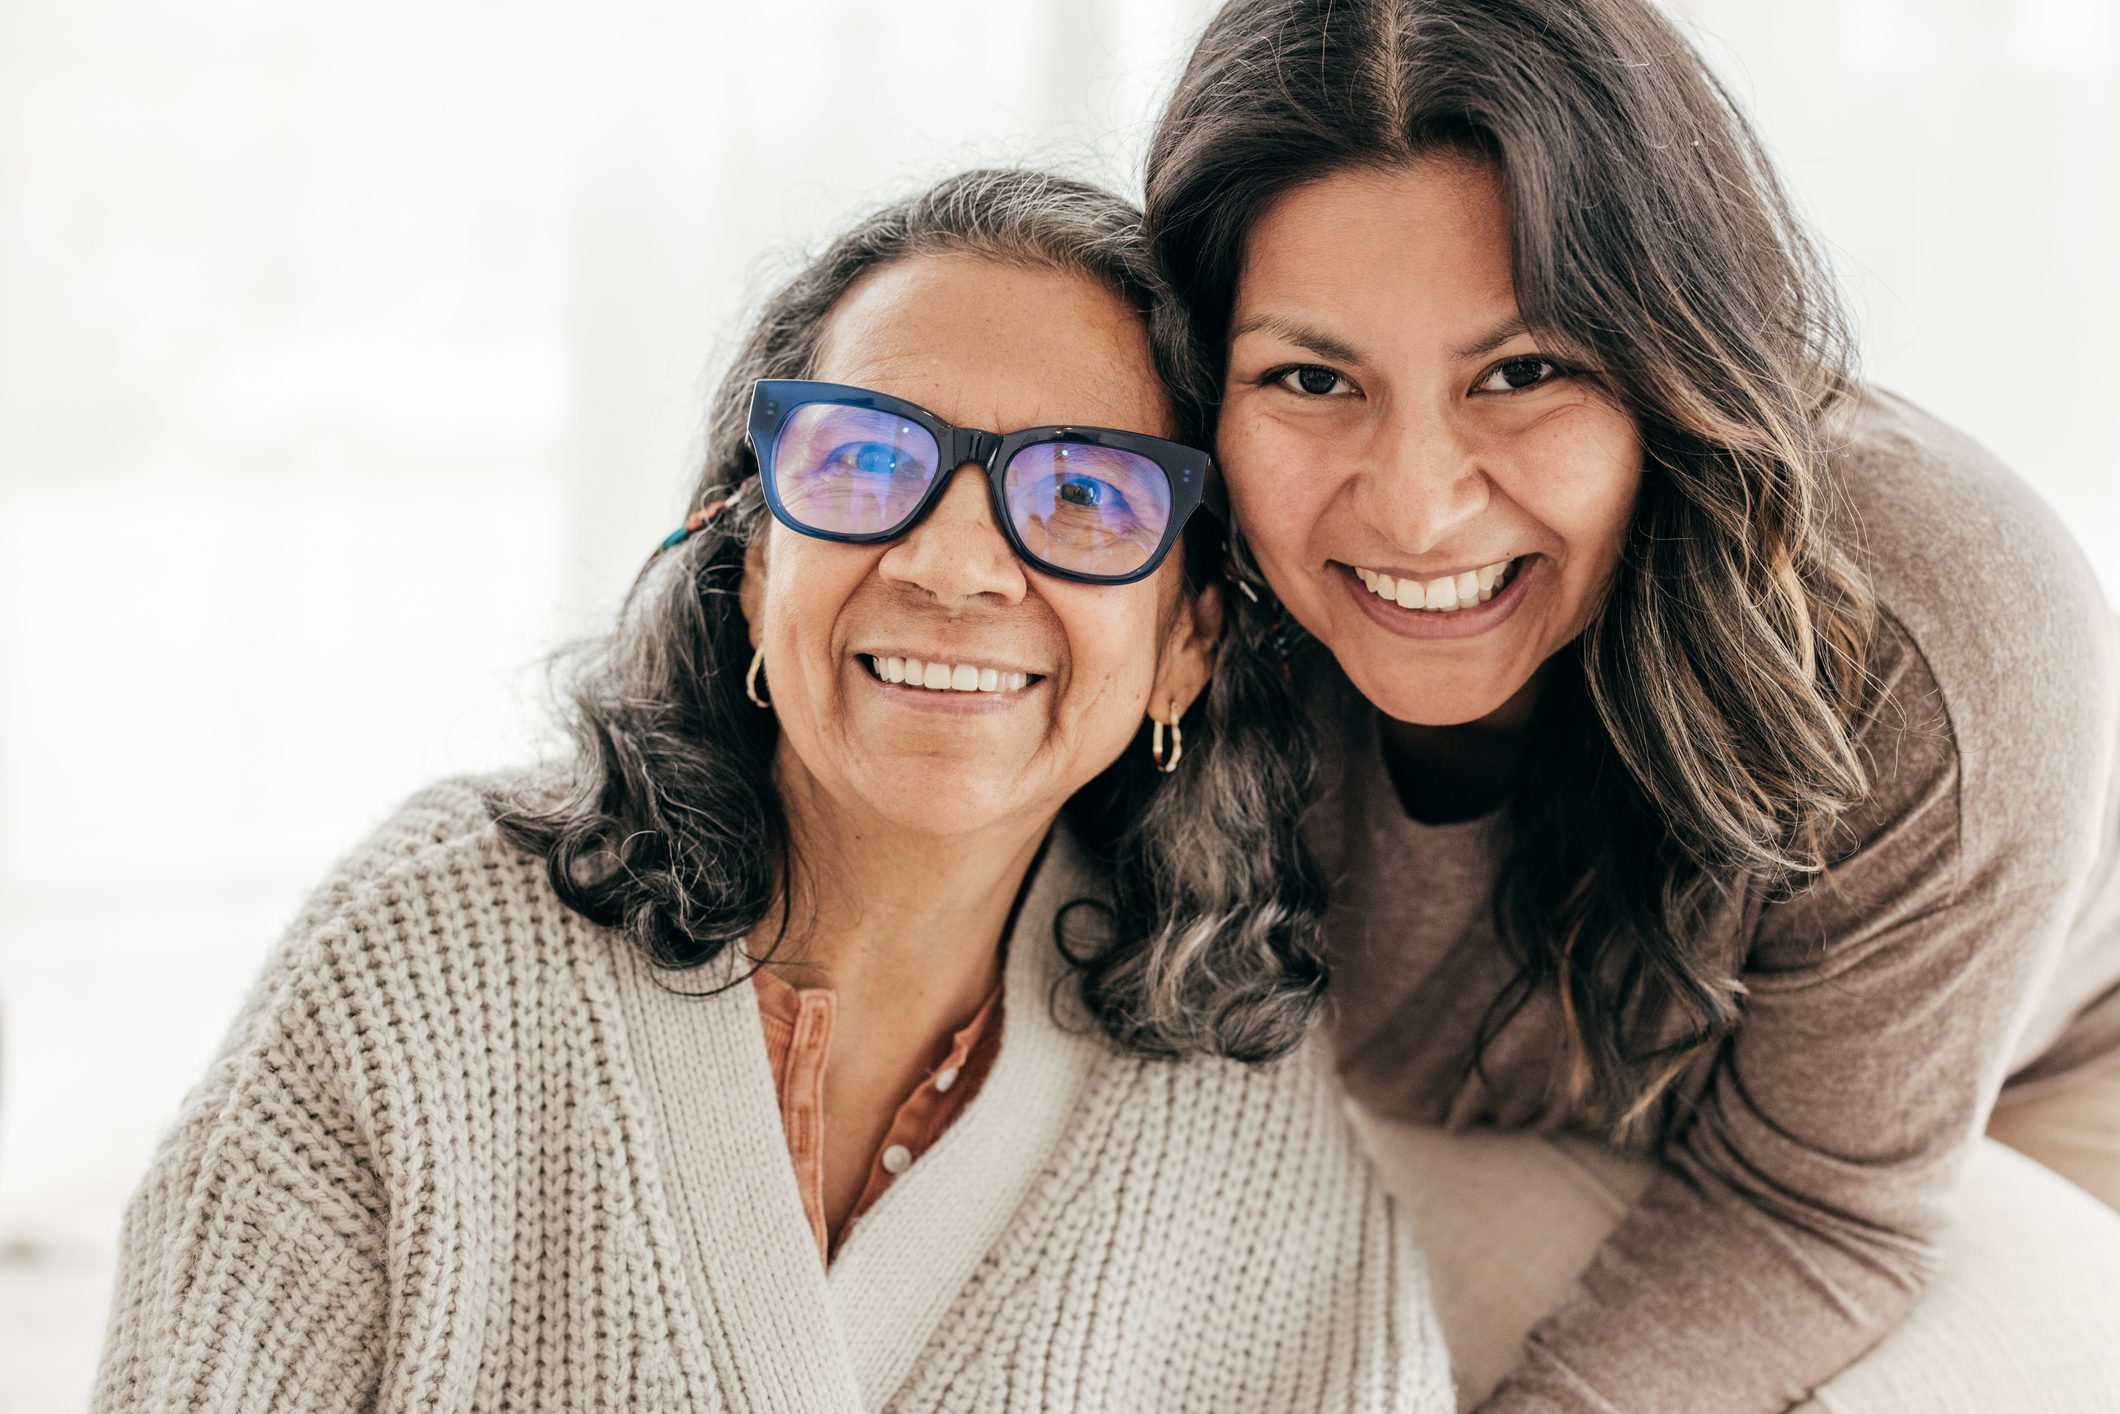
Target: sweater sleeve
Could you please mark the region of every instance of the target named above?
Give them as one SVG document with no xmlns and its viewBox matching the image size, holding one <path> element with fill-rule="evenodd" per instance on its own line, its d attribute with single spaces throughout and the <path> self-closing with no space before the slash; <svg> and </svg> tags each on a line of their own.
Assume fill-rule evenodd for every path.
<svg viewBox="0 0 2120 1414">
<path fill-rule="evenodd" d="M 1662 1171 L 1558 1307 L 1529 1335 L 1522 1363 L 1481 1408 L 1494 1414 L 1540 1411 L 1781 1411 L 1863 1353 L 1903 1317 L 1937 1267 L 1953 1188 L 2009 1067 L 2012 1053 L 2063 944 L 2089 860 L 2112 696 L 2089 649 L 2081 682 L 2042 682 L 2043 723 L 2025 723 L 2008 760 L 1964 761 L 1946 697 L 1910 638 L 1894 624 L 1880 664 L 1882 690 L 1861 735 L 1874 793 L 1846 824 L 1842 856 L 1819 885 L 1764 910 L 1746 960 L 1744 1022 L 1703 1089 L 1688 1121 L 1667 1141 Z"/>
<path fill-rule="evenodd" d="M 390 1209 L 379 1170 L 393 1143 L 377 1115 L 378 1060 L 362 1043 L 379 1022 L 356 1011 L 372 984 L 343 944 L 351 920 L 376 903 L 383 881 L 465 830 L 465 781 L 441 781 L 415 794 L 342 857 L 303 902 L 228 1031 L 208 1074 L 191 1093 L 124 1214 L 116 1285 L 92 1403 L 99 1414 L 138 1410 L 325 1410 L 375 1407 L 388 1348 L 384 1336 L 392 1292 L 385 1278 Z"/>
<path fill-rule="evenodd" d="M 163 1141 L 124 1218 L 117 1283 L 92 1406 L 99 1414 L 170 1409 L 225 1411 L 335 1410 L 371 1407 L 376 1391 L 387 1297 L 379 1192 L 333 1046 L 331 1005 L 308 983 L 302 946 L 290 944 L 267 969 L 208 1076 L 191 1095 L 175 1128 Z M 304 919 L 322 908 L 322 891 Z"/>
</svg>

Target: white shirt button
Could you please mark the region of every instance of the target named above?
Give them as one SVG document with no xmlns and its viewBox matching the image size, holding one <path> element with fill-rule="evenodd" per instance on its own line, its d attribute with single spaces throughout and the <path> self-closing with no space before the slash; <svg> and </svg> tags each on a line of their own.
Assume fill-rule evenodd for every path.
<svg viewBox="0 0 2120 1414">
<path fill-rule="evenodd" d="M 947 1092 L 954 1084 L 958 1078 L 960 1072 L 958 1067 L 946 1067 L 935 1075 L 933 1083 L 937 1092 Z"/>
<path fill-rule="evenodd" d="M 893 1144 L 887 1147 L 882 1153 L 882 1165 L 887 1172 L 893 1175 L 900 1175 L 910 1166 L 912 1159 L 909 1149 L 902 1145 Z"/>
</svg>

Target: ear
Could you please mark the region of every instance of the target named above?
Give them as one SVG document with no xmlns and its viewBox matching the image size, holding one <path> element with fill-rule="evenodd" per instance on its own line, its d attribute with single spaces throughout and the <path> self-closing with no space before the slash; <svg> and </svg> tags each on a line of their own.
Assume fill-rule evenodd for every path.
<svg viewBox="0 0 2120 1414">
<path fill-rule="evenodd" d="M 761 524 L 746 546 L 743 573 L 739 588 L 739 604 L 747 625 L 749 640 L 754 648 L 759 646 L 763 611 L 766 575 L 766 544 L 770 531 L 770 524 Z"/>
<path fill-rule="evenodd" d="M 1165 720 L 1174 712 L 1182 717 L 1207 687 L 1222 640 L 1225 608 L 1220 585 L 1210 582 L 1188 600 L 1180 598 L 1163 651 L 1149 705 L 1150 716 Z"/>
</svg>

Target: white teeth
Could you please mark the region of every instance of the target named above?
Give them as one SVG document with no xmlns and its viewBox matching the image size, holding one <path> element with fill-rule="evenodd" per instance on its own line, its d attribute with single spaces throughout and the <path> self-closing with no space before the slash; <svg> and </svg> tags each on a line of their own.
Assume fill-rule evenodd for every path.
<svg viewBox="0 0 2120 1414">
<path fill-rule="evenodd" d="M 1032 675 L 967 664 L 949 664 L 889 656 L 864 655 L 864 660 L 874 675 L 884 681 L 939 691 L 999 693 L 1020 691 L 1029 685 Z"/>
<path fill-rule="evenodd" d="M 1519 560 L 1513 558 L 1424 582 L 1357 567 L 1355 573 L 1370 591 L 1405 608 L 1447 613 L 1488 601 L 1503 589 Z"/>
</svg>

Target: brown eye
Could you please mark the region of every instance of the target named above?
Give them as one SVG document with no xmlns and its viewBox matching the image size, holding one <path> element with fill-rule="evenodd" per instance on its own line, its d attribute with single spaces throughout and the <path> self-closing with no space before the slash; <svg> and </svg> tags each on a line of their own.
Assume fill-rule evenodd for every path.
<svg viewBox="0 0 2120 1414">
<path fill-rule="evenodd" d="M 1548 360 L 1532 356 L 1522 356 L 1506 360 L 1496 366 L 1477 386 L 1477 391 L 1494 392 L 1519 391 L 1551 380 L 1559 371 L 1558 367 Z"/>
<path fill-rule="evenodd" d="M 1276 380 L 1289 389 L 1311 396 L 1327 396 L 1342 388 L 1347 381 L 1333 370 L 1321 366 L 1307 365 L 1286 370 L 1275 376 Z"/>
</svg>

